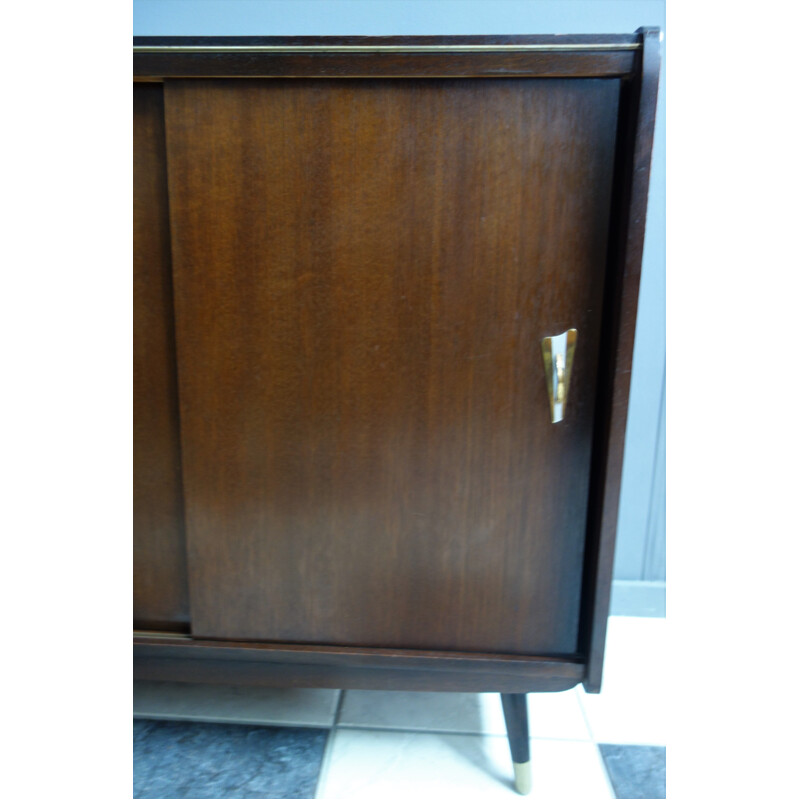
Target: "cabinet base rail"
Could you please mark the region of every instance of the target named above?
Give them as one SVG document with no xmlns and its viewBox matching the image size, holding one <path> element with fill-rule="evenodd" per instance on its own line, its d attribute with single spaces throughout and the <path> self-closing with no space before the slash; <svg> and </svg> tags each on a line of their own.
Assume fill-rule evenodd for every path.
<svg viewBox="0 0 800 800">
<path fill-rule="evenodd" d="M 134 636 L 134 679 L 316 688 L 520 693 L 562 691 L 572 688 L 583 680 L 585 668 L 579 659 L 426 651 L 195 640 L 184 636 L 147 635 Z"/>
</svg>

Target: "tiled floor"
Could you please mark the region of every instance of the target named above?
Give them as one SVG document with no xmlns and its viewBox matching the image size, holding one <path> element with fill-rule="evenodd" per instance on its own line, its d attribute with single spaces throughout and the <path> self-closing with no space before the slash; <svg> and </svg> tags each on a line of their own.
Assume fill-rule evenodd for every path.
<svg viewBox="0 0 800 800">
<path fill-rule="evenodd" d="M 138 682 L 134 692 L 134 716 L 141 720 L 182 720 L 184 724 L 136 721 L 134 744 L 134 797 L 216 797 L 389 798 L 437 792 L 467 798 L 514 798 L 512 771 L 499 695 L 349 691 L 252 689 Z M 664 798 L 665 718 L 665 619 L 614 617 L 610 619 L 603 693 L 587 696 L 581 688 L 555 694 L 528 695 L 534 798 Z"/>
</svg>

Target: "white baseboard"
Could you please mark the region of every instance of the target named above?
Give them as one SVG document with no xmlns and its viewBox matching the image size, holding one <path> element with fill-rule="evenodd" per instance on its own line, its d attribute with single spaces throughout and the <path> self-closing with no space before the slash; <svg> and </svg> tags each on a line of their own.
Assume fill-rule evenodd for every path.
<svg viewBox="0 0 800 800">
<path fill-rule="evenodd" d="M 610 609 L 610 614 L 616 616 L 661 617 L 666 617 L 666 582 L 623 580 L 613 580 L 612 587 Z"/>
</svg>

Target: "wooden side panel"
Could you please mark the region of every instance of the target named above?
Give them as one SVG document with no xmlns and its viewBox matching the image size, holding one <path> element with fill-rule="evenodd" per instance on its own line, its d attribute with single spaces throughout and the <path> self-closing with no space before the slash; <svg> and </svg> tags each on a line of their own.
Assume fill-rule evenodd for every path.
<svg viewBox="0 0 800 800">
<path fill-rule="evenodd" d="M 572 653 L 576 650 L 599 337 L 619 86 L 616 80 L 452 80 L 448 81 L 178 81 L 165 84 L 190 573 L 194 633 L 202 637 L 510 653 Z M 551 424 L 539 340 L 578 327 L 579 337 L 566 420 Z"/>
<path fill-rule="evenodd" d="M 169 223 L 162 85 L 134 85 L 134 470 L 134 625 L 142 628 L 171 629 L 184 627 L 189 619 L 179 437 L 173 303 L 171 277 Z"/>
<path fill-rule="evenodd" d="M 603 345 L 604 366 L 600 379 L 600 398 L 611 400 L 601 407 L 598 417 L 593 511 L 590 526 L 592 533 L 587 551 L 583 642 L 582 646 L 588 657 L 584 689 L 591 693 L 600 692 L 611 588 L 633 349 L 642 258 L 660 62 L 658 28 L 643 28 L 638 31 L 643 45 L 636 78 L 628 86 L 621 101 L 616 192 L 612 222 L 613 236 L 609 243 L 609 284 L 606 302 L 607 328 Z"/>
</svg>

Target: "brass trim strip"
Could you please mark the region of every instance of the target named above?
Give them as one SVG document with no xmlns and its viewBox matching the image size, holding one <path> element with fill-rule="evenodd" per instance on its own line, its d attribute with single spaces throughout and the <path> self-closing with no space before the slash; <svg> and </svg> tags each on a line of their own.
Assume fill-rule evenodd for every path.
<svg viewBox="0 0 800 800">
<path fill-rule="evenodd" d="M 629 51 L 641 49 L 641 43 L 602 43 L 598 44 L 581 44 L 461 45 L 311 45 L 262 45 L 201 46 L 179 45 L 133 46 L 133 54 L 186 53 L 203 53 L 207 54 L 224 53 L 300 54 L 305 53 L 430 53 L 446 52 L 469 53 L 492 52 L 534 52 L 589 51 Z"/>
<path fill-rule="evenodd" d="M 190 640 L 192 639 L 192 635 L 175 632 L 156 631 L 138 630 L 133 630 L 133 637 L 168 639 Z"/>
</svg>

